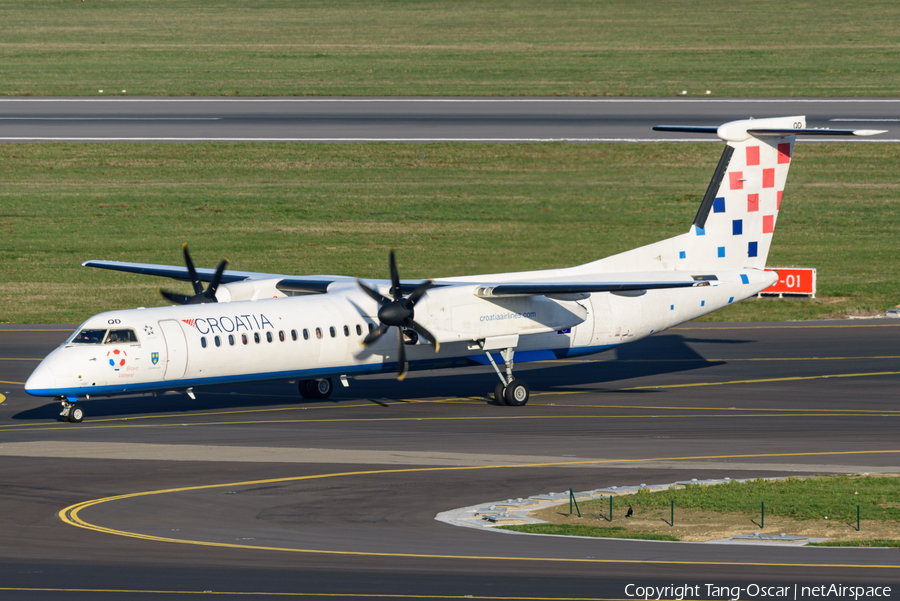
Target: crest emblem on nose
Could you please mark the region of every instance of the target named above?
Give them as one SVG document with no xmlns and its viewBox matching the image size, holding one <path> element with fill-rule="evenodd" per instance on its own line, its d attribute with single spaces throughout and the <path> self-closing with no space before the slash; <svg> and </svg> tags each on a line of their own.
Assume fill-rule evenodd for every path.
<svg viewBox="0 0 900 601">
<path fill-rule="evenodd" d="M 159 354 L 158 352 L 155 352 L 151 353 L 151 361 L 153 365 L 157 364 L 159 360 Z"/>
</svg>

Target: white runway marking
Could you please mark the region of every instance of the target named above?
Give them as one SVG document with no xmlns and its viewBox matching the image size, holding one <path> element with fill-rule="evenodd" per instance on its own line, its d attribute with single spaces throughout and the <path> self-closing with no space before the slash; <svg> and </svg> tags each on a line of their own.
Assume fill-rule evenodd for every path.
<svg viewBox="0 0 900 601">
<path fill-rule="evenodd" d="M 54 141 L 63 142 L 338 142 L 359 143 L 382 142 L 409 143 L 473 142 L 488 143 L 530 143 L 553 142 L 584 143 L 652 143 L 669 142 L 676 143 L 721 142 L 717 137 L 691 138 L 320 138 L 243 138 L 221 137 L 184 138 L 176 137 L 47 137 L 26 136 L 22 137 L 0 137 L 0 142 Z M 830 139 L 798 140 L 798 143 L 851 143 L 855 144 L 900 143 L 900 139 L 851 140 L 844 138 Z"/>
<path fill-rule="evenodd" d="M 865 99 L 861 98 L 840 99 L 826 98 L 783 99 L 775 98 L 573 98 L 401 98 L 333 98 L 329 97 L 309 98 L 174 98 L 167 97 L 153 98 L 127 98 L 123 97 L 107 98 L 86 97 L 88 98 L 0 98 L 0 103 L 32 102 L 85 103 L 168 103 L 179 102 L 196 103 L 213 102 L 236 103 L 475 103 L 495 104 L 500 103 L 688 103 L 740 103 L 773 104 L 836 103 L 843 104 L 866 103 L 880 104 L 885 103 L 900 103 L 900 98 Z"/>
<path fill-rule="evenodd" d="M 508 142 L 626 142 L 706 142 L 719 141 L 718 139 L 702 138 L 667 139 L 619 138 L 376 138 L 352 138 L 248 138 L 214 137 L 192 138 L 154 137 L 27 137 L 0 137 L 0 141 L 121 141 L 148 142 L 152 141 L 171 142 L 201 142 L 216 141 L 239 142 L 433 142 L 483 142 L 487 143 Z"/>
<path fill-rule="evenodd" d="M 216 121 L 221 120 L 224 118 L 200 117 L 0 117 L 0 121 Z"/>
</svg>

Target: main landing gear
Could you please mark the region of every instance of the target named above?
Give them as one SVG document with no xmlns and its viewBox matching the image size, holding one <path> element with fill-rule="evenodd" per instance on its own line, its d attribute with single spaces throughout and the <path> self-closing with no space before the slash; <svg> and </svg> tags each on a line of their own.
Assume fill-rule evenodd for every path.
<svg viewBox="0 0 900 601">
<path fill-rule="evenodd" d="M 323 378 L 325 379 L 307 380 L 303 380 L 299 381 L 298 386 L 300 394 L 304 399 L 325 399 L 329 398 L 333 391 L 334 385 L 331 378 Z"/>
<path fill-rule="evenodd" d="M 499 369 L 490 351 L 484 351 L 500 380 L 496 386 L 494 392 L 494 398 L 499 405 L 518 406 L 523 406 L 528 402 L 530 395 L 530 391 L 526 383 L 519 379 L 515 379 L 512 374 L 513 364 L 514 348 L 506 348 L 501 351 L 501 356 L 505 362 L 506 372 L 506 377 Z"/>
<path fill-rule="evenodd" d="M 67 398 L 63 397 L 61 400 L 62 411 L 59 415 L 66 419 L 71 423 L 79 423 L 83 421 L 84 415 L 83 409 L 74 402 L 70 402 Z"/>
</svg>

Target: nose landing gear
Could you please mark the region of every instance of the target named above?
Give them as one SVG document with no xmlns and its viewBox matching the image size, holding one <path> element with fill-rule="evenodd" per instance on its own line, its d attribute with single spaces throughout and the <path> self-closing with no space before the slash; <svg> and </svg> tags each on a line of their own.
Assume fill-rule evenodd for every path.
<svg viewBox="0 0 900 601">
<path fill-rule="evenodd" d="M 59 415 L 66 419 L 71 423 L 79 423 L 83 421 L 84 415 L 83 409 L 74 401 L 69 401 L 68 398 L 63 397 L 61 401 L 62 411 Z"/>
</svg>

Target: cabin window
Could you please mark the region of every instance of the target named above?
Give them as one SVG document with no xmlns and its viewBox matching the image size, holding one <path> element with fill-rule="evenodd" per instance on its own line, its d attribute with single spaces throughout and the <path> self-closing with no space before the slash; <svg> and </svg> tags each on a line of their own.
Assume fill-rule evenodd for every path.
<svg viewBox="0 0 900 601">
<path fill-rule="evenodd" d="M 229 345 L 233 347 L 235 343 L 234 336 L 230 334 L 228 336 Z"/>
<path fill-rule="evenodd" d="M 246 334 L 242 334 L 241 337 L 243 346 L 248 344 L 248 338 Z"/>
<path fill-rule="evenodd" d="M 368 323 L 368 329 L 369 333 L 372 333 L 374 329 L 374 327 L 373 323 Z"/>
<path fill-rule="evenodd" d="M 83 329 L 71 339 L 70 343 L 75 344 L 100 344 L 103 342 L 106 331 L 105 329 Z"/>
<path fill-rule="evenodd" d="M 286 341 L 285 340 L 285 336 L 284 331 L 279 331 L 279 340 L 282 342 Z"/>
<path fill-rule="evenodd" d="M 344 334 L 349 337 L 350 336 L 350 332 L 349 327 L 345 325 L 343 328 Z"/>
<path fill-rule="evenodd" d="M 133 344 L 139 342 L 135 333 L 134 330 L 128 329 L 113 329 L 108 332 L 104 341 L 105 344 Z"/>
<path fill-rule="evenodd" d="M 291 332 L 291 336 L 293 341 L 297 341 L 298 337 L 297 335 L 297 331 L 294 329 L 292 329 Z"/>
<path fill-rule="evenodd" d="M 322 339 L 322 329 L 317 327 L 315 330 L 317 339 Z"/>
<path fill-rule="evenodd" d="M 254 332 L 254 342 L 258 344 L 259 342 L 260 344 L 260 336 L 258 332 Z"/>
<path fill-rule="evenodd" d="M 362 329 L 360 325 L 358 323 L 356 326 L 356 332 L 358 336 L 361 336 L 362 334 Z"/>
<path fill-rule="evenodd" d="M 308 329 L 303 329 L 303 336 L 304 340 L 308 340 L 309 338 L 309 333 Z"/>
<path fill-rule="evenodd" d="M 201 340 L 201 346 L 202 348 L 206 348 L 207 346 L 207 342 L 205 337 L 201 337 L 200 342 Z"/>
<path fill-rule="evenodd" d="M 273 338 L 272 333 L 271 331 L 267 331 L 266 334 L 266 338 L 269 343 L 273 342 Z"/>
<path fill-rule="evenodd" d="M 220 347 L 221 345 L 221 341 L 219 336 L 218 335 L 214 337 L 214 342 L 216 347 Z"/>
<path fill-rule="evenodd" d="M 330 327 L 329 328 L 330 336 L 333 338 L 337 337 L 336 336 L 336 331 L 334 327 L 332 326 Z"/>
</svg>

